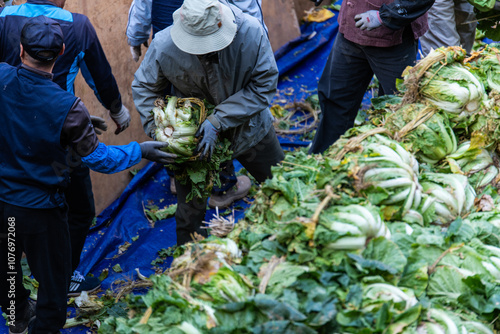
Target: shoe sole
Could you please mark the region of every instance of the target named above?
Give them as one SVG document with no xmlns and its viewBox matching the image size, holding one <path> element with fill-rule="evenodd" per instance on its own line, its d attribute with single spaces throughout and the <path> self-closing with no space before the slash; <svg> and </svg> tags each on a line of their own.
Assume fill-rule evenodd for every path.
<svg viewBox="0 0 500 334">
<path fill-rule="evenodd" d="M 80 296 L 83 291 L 81 291 L 79 292 L 68 293 L 67 295 L 69 297 L 76 297 Z M 99 289 L 100 287 L 100 285 L 90 290 L 83 290 L 89 293 L 93 292 Z"/>
</svg>

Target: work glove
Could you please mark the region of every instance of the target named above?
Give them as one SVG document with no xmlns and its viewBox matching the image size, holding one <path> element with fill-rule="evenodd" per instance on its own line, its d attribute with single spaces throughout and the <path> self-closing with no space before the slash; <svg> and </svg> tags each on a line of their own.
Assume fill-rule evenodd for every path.
<svg viewBox="0 0 500 334">
<path fill-rule="evenodd" d="M 148 160 L 156 162 L 163 164 L 169 164 L 174 163 L 177 156 L 176 154 L 164 152 L 160 149 L 168 147 L 168 143 L 163 142 L 151 141 L 147 141 L 139 144 L 141 149 L 142 154 L 142 158 L 148 159 Z"/>
<path fill-rule="evenodd" d="M 500 11 L 500 1 L 496 1 L 494 5 L 493 9 L 497 11 Z"/>
<path fill-rule="evenodd" d="M 376 10 L 368 10 L 370 11 L 356 15 L 354 19 L 356 20 L 356 27 L 360 28 L 362 30 L 367 30 L 369 31 L 379 27 L 383 24 L 379 16 L 379 12 Z"/>
<path fill-rule="evenodd" d="M 201 152 L 200 159 L 205 158 L 210 160 L 214 150 L 218 137 L 218 131 L 208 119 L 203 122 L 194 137 L 198 137 L 203 136 L 197 147 L 196 152 Z"/>
<path fill-rule="evenodd" d="M 315 3 L 315 6 L 319 6 L 322 2 L 324 0 L 310 0 Z"/>
<path fill-rule="evenodd" d="M 110 115 L 117 127 L 115 131 L 115 135 L 116 135 L 123 131 L 129 126 L 131 119 L 129 111 L 123 104 L 121 108 L 117 113 L 114 113 L 110 112 Z"/>
<path fill-rule="evenodd" d="M 137 46 L 130 46 L 130 50 L 132 55 L 133 60 L 136 62 L 138 62 L 139 59 L 142 54 L 141 48 L 141 44 Z M 148 43 L 147 41 L 142 44 L 143 45 L 147 48 L 148 47 Z"/>
<path fill-rule="evenodd" d="M 103 131 L 107 131 L 108 126 L 107 126 L 106 122 L 103 118 L 91 115 L 90 117 L 95 133 L 98 135 L 102 134 Z"/>
</svg>

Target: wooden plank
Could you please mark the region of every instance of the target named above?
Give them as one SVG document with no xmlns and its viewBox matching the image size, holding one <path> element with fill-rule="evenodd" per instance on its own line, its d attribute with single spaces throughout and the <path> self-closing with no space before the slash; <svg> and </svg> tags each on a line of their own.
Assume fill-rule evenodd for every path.
<svg viewBox="0 0 500 334">
<path fill-rule="evenodd" d="M 264 0 L 262 6 L 265 24 L 268 28 L 270 41 L 273 49 L 275 51 L 280 47 L 289 41 L 299 36 L 300 36 L 300 29 L 297 18 L 293 1 L 287 0 Z"/>
</svg>

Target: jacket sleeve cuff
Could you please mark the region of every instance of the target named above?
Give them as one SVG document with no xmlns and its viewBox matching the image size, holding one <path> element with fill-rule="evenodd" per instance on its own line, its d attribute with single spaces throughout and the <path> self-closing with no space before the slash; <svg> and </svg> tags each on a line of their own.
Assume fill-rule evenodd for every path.
<svg viewBox="0 0 500 334">
<path fill-rule="evenodd" d="M 210 122 L 217 130 L 217 131 L 221 131 L 221 124 L 219 120 L 215 114 L 213 114 L 207 117 L 207 118 Z"/>
<path fill-rule="evenodd" d="M 130 144 L 117 146 L 107 146 L 101 142 L 94 151 L 86 157 L 82 157 L 82 161 L 86 166 L 95 171 L 106 174 L 110 174 L 122 171 L 133 166 L 141 161 L 142 157 L 142 152 L 140 146 L 137 142 L 131 142 Z"/>
</svg>

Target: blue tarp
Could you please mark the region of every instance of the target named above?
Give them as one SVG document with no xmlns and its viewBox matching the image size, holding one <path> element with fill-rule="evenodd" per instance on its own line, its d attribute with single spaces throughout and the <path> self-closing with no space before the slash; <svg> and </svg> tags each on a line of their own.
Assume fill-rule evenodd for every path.
<svg viewBox="0 0 500 334">
<path fill-rule="evenodd" d="M 119 198 L 98 216 L 95 226 L 90 230 L 84 249 L 79 269 L 84 274 L 99 276 L 103 270 L 108 269 L 109 275 L 102 283 L 102 290 L 110 288 L 115 281 L 120 279 L 129 280 L 138 278 L 134 268 L 139 268 L 141 273 L 146 276 L 153 274 L 156 268 L 150 263 L 158 257 L 158 250 L 172 246 L 176 243 L 175 222 L 174 218 L 157 221 L 152 227 L 143 210 L 152 204 L 162 208 L 176 202 L 176 197 L 172 195 L 169 188 L 170 180 L 163 166 L 151 162 L 136 174 Z M 335 11 L 335 16 L 324 23 L 316 23 L 306 24 L 301 27 L 301 36 L 283 46 L 275 54 L 280 72 L 278 91 L 273 103 L 286 103 L 303 100 L 317 91 L 317 82 L 324 66 L 338 29 Z M 309 145 L 297 136 L 279 137 L 281 145 L 286 148 Z M 234 204 L 236 219 L 241 219 L 248 204 L 242 200 Z M 84 333 L 89 329 L 82 326 L 62 331 L 64 333 Z M 120 255 L 119 248 L 127 242 L 131 243 L 130 247 Z M 118 273 L 114 272 L 112 267 L 118 263 L 124 272 Z M 170 264 L 172 259 L 168 258 L 160 267 L 165 270 Z M 215 211 L 208 209 L 205 220 L 209 221 Z M 0 332 L 8 332 L 3 323 L 0 327 Z M 235 160 L 236 171 L 242 166 Z"/>
</svg>

